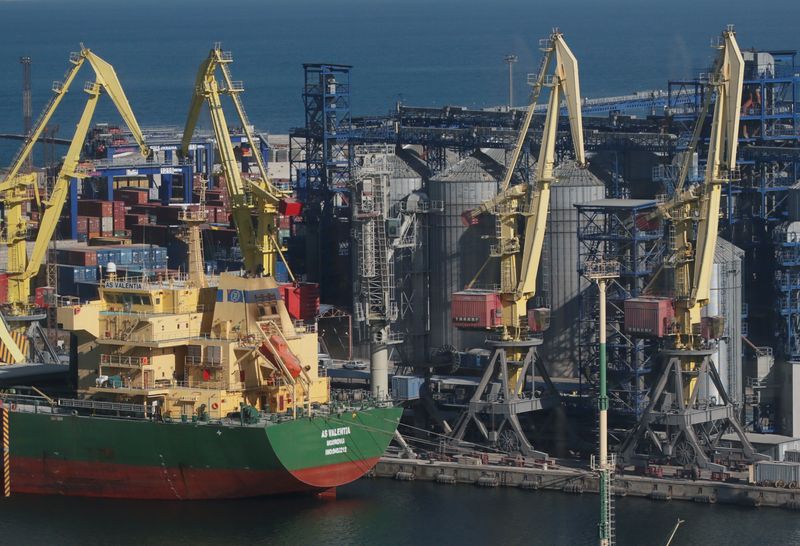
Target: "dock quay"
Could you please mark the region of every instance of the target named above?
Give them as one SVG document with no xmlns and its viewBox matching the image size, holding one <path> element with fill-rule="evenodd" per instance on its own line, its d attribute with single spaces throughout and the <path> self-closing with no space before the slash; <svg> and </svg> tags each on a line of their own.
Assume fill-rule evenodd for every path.
<svg viewBox="0 0 800 546">
<path fill-rule="evenodd" d="M 499 464 L 472 464 L 463 462 L 405 459 L 394 457 L 382 457 L 377 465 L 366 477 L 393 479 L 403 481 L 432 481 L 444 485 L 473 485 L 481 487 L 513 487 L 532 490 L 551 490 L 574 494 L 598 494 L 598 474 L 587 469 L 570 468 L 548 464 L 531 467 L 508 466 Z M 613 492 L 616 497 L 633 496 L 664 502 L 671 500 L 710 504 L 729 504 L 747 507 L 769 507 L 800 511 L 800 490 L 756 486 L 745 483 L 722 482 L 703 479 L 698 480 L 656 477 L 616 473 L 613 482 Z"/>
</svg>

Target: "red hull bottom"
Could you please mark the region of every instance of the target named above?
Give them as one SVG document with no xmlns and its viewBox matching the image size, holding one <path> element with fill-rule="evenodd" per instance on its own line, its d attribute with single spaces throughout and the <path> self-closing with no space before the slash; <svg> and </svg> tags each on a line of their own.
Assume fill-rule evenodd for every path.
<svg viewBox="0 0 800 546">
<path fill-rule="evenodd" d="M 260 471 L 241 469 L 204 469 L 173 467 L 149 467 L 104 463 L 11 457 L 11 482 L 12 492 L 36 494 L 136 499 L 182 499 L 187 500 L 237 498 L 294 493 L 317 493 L 358 479 L 378 462 L 377 458 L 293 471 L 284 470 Z"/>
</svg>

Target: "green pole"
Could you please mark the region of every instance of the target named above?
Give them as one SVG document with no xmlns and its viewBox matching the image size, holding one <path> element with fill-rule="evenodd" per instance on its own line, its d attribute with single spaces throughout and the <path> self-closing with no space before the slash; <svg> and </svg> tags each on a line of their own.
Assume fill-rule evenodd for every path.
<svg viewBox="0 0 800 546">
<path fill-rule="evenodd" d="M 609 405 L 607 390 L 606 324 L 606 281 L 603 277 L 598 282 L 600 306 L 599 315 L 599 397 L 598 402 L 600 426 L 599 437 L 600 448 L 599 459 L 599 490 L 601 502 L 601 509 L 599 531 L 600 546 L 610 545 L 611 535 L 611 523 L 608 517 L 609 511 L 608 502 L 610 490 L 610 472 L 608 466 L 607 423 L 607 413 Z"/>
</svg>

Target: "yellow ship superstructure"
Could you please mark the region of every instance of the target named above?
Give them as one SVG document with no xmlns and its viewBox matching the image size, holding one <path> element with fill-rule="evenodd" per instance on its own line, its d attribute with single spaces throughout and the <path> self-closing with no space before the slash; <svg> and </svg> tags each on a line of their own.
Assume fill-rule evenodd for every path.
<svg viewBox="0 0 800 546">
<path fill-rule="evenodd" d="M 78 357 L 78 391 L 94 400 L 145 405 L 151 414 L 172 419 L 217 419 L 241 410 L 241 404 L 272 413 L 290 412 L 294 415 L 313 404 L 326 403 L 329 399 L 329 380 L 319 375 L 317 336 L 314 326 L 295 321 L 291 318 L 281 297 L 280 287 L 272 277 L 259 277 L 230 273 L 208 278 L 196 269 L 190 274 L 172 274 L 159 277 L 118 277 L 111 271 L 100 283 L 98 301 L 59 308 L 59 324 L 76 334 Z M 194 237 L 199 238 L 199 228 L 190 226 L 189 247 Z"/>
</svg>

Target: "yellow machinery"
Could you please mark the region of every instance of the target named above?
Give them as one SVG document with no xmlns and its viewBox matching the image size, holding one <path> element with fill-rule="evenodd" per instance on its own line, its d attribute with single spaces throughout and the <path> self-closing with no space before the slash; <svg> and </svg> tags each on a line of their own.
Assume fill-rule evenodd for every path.
<svg viewBox="0 0 800 546">
<path fill-rule="evenodd" d="M 183 136 L 181 152 L 184 157 L 188 155 L 189 146 L 203 103 L 207 102 L 220 157 L 220 161 L 230 200 L 231 211 L 236 225 L 245 268 L 248 274 L 274 276 L 278 258 L 283 259 L 282 250 L 278 240 L 276 223 L 281 203 L 286 203 L 290 193 L 279 191 L 269 180 L 264 162 L 253 137 L 252 129 L 239 97 L 243 89 L 242 82 L 232 80 L 228 66 L 232 61 L 231 53 L 222 50 L 218 42 L 200 66 L 196 78 L 195 87 Z M 221 94 L 230 95 L 258 166 L 259 178 L 243 178 L 236 159 L 221 101 Z M 219 84 L 215 75 L 218 67 L 222 70 L 223 84 Z"/>
<path fill-rule="evenodd" d="M 48 244 L 55 232 L 69 189 L 70 179 L 80 176 L 77 165 L 98 99 L 103 92 L 109 95 L 140 146 L 141 155 L 148 156 L 150 152 L 113 67 L 101 58 L 82 46 L 81 51 L 70 55 L 71 66 L 66 74 L 64 80 L 53 85 L 54 94 L 35 124 L 23 145 L 15 157 L 4 180 L 0 184 L 0 194 L 6 210 L 5 229 L 0 242 L 8 247 L 8 312 L 5 317 L 11 321 L 29 314 L 31 309 L 31 279 L 36 276 L 44 260 Z M 23 211 L 23 204 L 30 200 L 30 194 L 34 193 L 39 198 L 35 174 L 19 174 L 20 168 L 29 156 L 36 142 L 74 80 L 81 67 L 88 61 L 95 73 L 95 81 L 86 83 L 84 90 L 89 96 L 54 185 L 44 206 L 32 253 L 28 256 L 26 246 L 28 227 Z M 23 362 L 26 358 L 15 341 L 5 323 L 0 320 L 0 339 L 5 347 L 11 363 Z"/>
<path fill-rule="evenodd" d="M 498 258 L 500 265 L 500 284 L 496 293 L 500 300 L 502 323 L 498 339 L 488 341 L 495 351 L 468 408 L 453 434 L 456 440 L 463 439 L 467 426 L 473 421 L 484 438 L 506 450 L 518 450 L 530 455 L 547 456 L 533 450 L 522 431 L 517 415 L 546 408 L 557 401 L 557 394 L 545 369 L 535 357 L 535 346 L 541 344 L 541 338 L 533 335 L 543 330 L 549 320 L 549 312 L 543 312 L 538 316 L 539 325 L 529 325 L 527 303 L 536 293 L 537 275 L 541 261 L 550 197 L 550 188 L 554 181 L 555 147 L 558 131 L 559 110 L 563 99 L 568 111 L 576 161 L 581 166 L 585 165 L 578 64 L 560 31 L 556 30 L 541 44 L 544 55 L 533 87 L 532 100 L 525 117 L 498 195 L 469 213 L 472 220 L 483 214 L 495 214 L 498 227 L 498 242 L 491 247 L 490 258 Z M 549 87 L 550 93 L 534 180 L 529 184 L 510 185 L 520 159 L 540 92 Z M 548 395 L 541 398 L 523 395 L 526 375 L 534 364 L 550 387 Z M 501 402 L 484 399 L 489 383 L 498 373 L 502 384 Z M 473 294 L 470 289 L 453 295 L 454 310 L 461 298 L 469 299 Z M 490 420 L 496 430 L 487 430 L 479 414 L 498 416 Z M 524 234 L 520 237 L 518 227 L 520 216 L 524 222 Z M 554 73 L 547 75 L 554 63 Z"/>
<path fill-rule="evenodd" d="M 543 45 L 544 56 L 534 89 L 532 101 L 521 126 L 519 135 L 497 197 L 470 212 L 473 219 L 484 213 L 495 214 L 500 227 L 498 243 L 492 247 L 491 256 L 500 259 L 500 285 L 499 294 L 502 304 L 503 340 L 518 340 L 527 336 L 527 302 L 535 295 L 538 272 L 541 261 L 550 197 L 550 187 L 554 180 L 555 153 L 560 105 L 563 97 L 567 107 L 576 161 L 579 166 L 585 165 L 578 67 L 577 61 L 564 40 L 561 32 L 556 31 Z M 550 88 L 550 93 L 534 181 L 530 186 L 524 184 L 510 185 L 519 161 L 533 116 L 534 108 L 542 87 Z M 524 219 L 524 234 L 521 247 L 517 226 L 520 214 Z M 551 76 L 546 75 L 555 56 L 555 73 Z"/>
<path fill-rule="evenodd" d="M 671 223 L 669 241 L 673 255 L 664 264 L 672 270 L 671 288 L 675 317 L 669 348 L 661 352 L 665 364 L 650 391 L 650 402 L 641 420 L 622 445 L 622 460 L 630 463 L 642 446 L 640 441 L 646 438 L 656 446 L 658 455 L 679 464 L 694 464 L 717 470 L 724 468 L 714 462 L 718 443 L 722 435 L 729 430 L 736 432 L 743 447 L 743 455 L 751 461 L 757 457 L 736 417 L 736 409 L 728 397 L 711 357 L 713 351 L 708 340 L 719 339 L 722 328 L 722 317 L 701 317 L 701 311 L 709 302 L 715 248 L 717 243 L 722 187 L 737 178 L 736 157 L 739 133 L 744 63 L 732 26 L 723 32 L 718 45 L 720 52 L 713 72 L 709 75 L 708 86 L 715 99 L 704 180 L 701 184 L 684 188 L 690 161 L 684 161 L 675 195 L 660 207 L 660 214 Z M 701 385 L 714 385 L 721 399 L 713 403 L 700 396 Z M 702 125 L 705 116 L 701 116 L 697 124 Z M 702 127 L 697 127 L 694 134 L 698 136 Z"/>
</svg>

